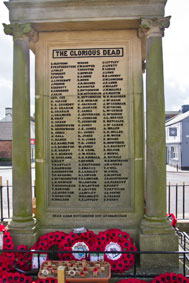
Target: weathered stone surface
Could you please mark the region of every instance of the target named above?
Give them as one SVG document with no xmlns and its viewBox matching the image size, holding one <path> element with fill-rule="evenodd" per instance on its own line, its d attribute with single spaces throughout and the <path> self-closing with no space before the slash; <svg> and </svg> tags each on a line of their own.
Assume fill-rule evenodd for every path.
<svg viewBox="0 0 189 283">
<path fill-rule="evenodd" d="M 173 228 L 172 229 L 171 224 L 166 218 L 166 188 L 165 135 L 164 89 L 163 74 L 162 38 L 164 30 L 164 27 L 168 27 L 169 23 L 169 17 L 164 19 L 150 20 L 142 21 L 142 28 L 144 28 L 146 36 L 146 105 L 147 109 L 146 114 L 146 214 L 140 226 L 140 250 L 165 251 L 176 251 L 178 248 L 178 239 Z M 148 255 L 141 255 L 141 266 L 159 266 L 163 265 L 176 266 L 178 265 L 178 256 Z"/>
<path fill-rule="evenodd" d="M 29 69 L 29 43 L 28 39 L 25 35 L 30 31 L 30 25 L 23 25 L 17 24 L 15 25 L 4 25 L 5 33 L 8 34 L 13 35 L 14 39 L 13 74 L 13 120 L 12 124 L 13 128 L 12 135 L 13 138 L 12 147 L 13 187 L 13 216 L 8 228 L 13 230 L 12 235 L 18 230 L 21 237 L 23 237 L 21 230 L 26 230 L 27 237 L 24 239 L 29 243 L 34 242 L 35 226 L 35 221 L 32 215 L 32 202 L 31 204 L 32 196 L 31 182 L 30 137 L 30 110 Z"/>
<path fill-rule="evenodd" d="M 56 229 L 63 225 L 64 229 L 70 229 L 76 226 L 84 226 L 97 230 L 115 227 L 125 229 L 125 225 L 130 229 L 135 237 L 138 224 L 143 214 L 143 146 L 143 140 L 141 74 L 141 62 L 135 59 L 140 53 L 140 41 L 135 31 L 103 32 L 95 32 L 52 33 L 48 34 L 44 33 L 39 33 L 39 40 L 36 45 L 37 83 L 37 106 L 36 113 L 37 125 L 37 140 L 40 139 L 36 154 L 37 172 L 44 172 L 37 175 L 37 204 L 36 215 L 42 225 L 43 229 Z M 133 129 L 135 129 L 135 139 Z"/>
<path fill-rule="evenodd" d="M 20 1 L 13 0 L 6 3 L 10 13 L 10 22 L 30 23 L 67 22 L 72 21 L 77 22 L 84 21 L 88 21 L 113 20 L 139 19 L 146 16 L 155 17 L 159 17 L 164 16 L 164 7 L 166 3 L 166 0 L 154 0 L 144 1 L 138 0 L 134 1 L 128 0 L 118 0 L 114 1 L 106 0 L 103 1 L 99 0 L 90 0 L 72 1 L 68 0 L 60 1 L 22 1 L 22 4 L 20 6 Z"/>
<path fill-rule="evenodd" d="M 176 234 L 162 235 L 157 233 L 155 236 L 154 234 L 142 235 L 140 237 L 140 250 L 143 251 L 160 251 L 164 252 L 168 251 L 178 251 L 178 241 L 177 236 Z M 160 267 L 178 268 L 179 262 L 179 258 L 178 254 L 171 254 L 167 255 L 163 254 L 159 253 L 161 254 L 142 254 L 140 257 L 140 266 L 143 268 L 155 268 L 153 269 Z"/>
</svg>

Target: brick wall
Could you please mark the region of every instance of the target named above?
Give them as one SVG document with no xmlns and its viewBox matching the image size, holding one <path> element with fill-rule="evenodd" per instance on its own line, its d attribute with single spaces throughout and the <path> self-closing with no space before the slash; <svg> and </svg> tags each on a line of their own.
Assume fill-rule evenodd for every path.
<svg viewBox="0 0 189 283">
<path fill-rule="evenodd" d="M 12 141 L 0 141 L 0 158 L 12 158 Z"/>
</svg>

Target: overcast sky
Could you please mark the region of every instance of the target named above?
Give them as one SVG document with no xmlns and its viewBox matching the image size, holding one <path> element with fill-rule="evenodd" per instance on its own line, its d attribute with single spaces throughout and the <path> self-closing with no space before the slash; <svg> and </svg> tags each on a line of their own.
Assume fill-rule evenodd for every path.
<svg viewBox="0 0 189 283">
<path fill-rule="evenodd" d="M 165 12 L 165 16 L 172 15 L 170 28 L 165 30 L 165 36 L 163 40 L 164 62 L 164 73 L 165 95 L 165 102 L 166 110 L 179 110 L 183 104 L 189 104 L 189 47 L 188 22 L 189 0 L 168 0 Z M 5 107 L 12 107 L 12 55 L 13 51 L 12 44 L 12 37 L 5 35 L 4 36 L 2 24 L 0 24 L 0 119 L 4 117 Z M 31 82 L 31 115 L 34 111 L 34 78 L 33 74 L 34 66 L 34 57 L 31 53 L 31 71 L 32 75 Z M 0 23 L 9 23 L 8 16 L 8 10 L 1 0 L 0 1 Z"/>
</svg>

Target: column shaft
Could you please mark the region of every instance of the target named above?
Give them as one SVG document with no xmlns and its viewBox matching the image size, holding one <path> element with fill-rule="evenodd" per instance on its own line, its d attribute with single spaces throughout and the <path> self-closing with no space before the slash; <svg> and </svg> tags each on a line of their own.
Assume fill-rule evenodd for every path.
<svg viewBox="0 0 189 283">
<path fill-rule="evenodd" d="M 30 102 L 29 79 L 29 45 L 28 40 L 25 36 L 25 38 L 18 38 L 14 39 L 14 46 L 13 69 L 13 148 L 12 152 L 13 152 L 12 158 L 13 162 L 13 221 L 24 221 L 32 219 L 32 199 L 31 182 L 30 139 Z"/>
<path fill-rule="evenodd" d="M 30 78 L 29 67 L 30 69 L 29 58 L 29 37 L 32 30 L 30 24 L 19 24 L 17 23 L 8 25 L 4 24 L 4 32 L 8 35 L 13 35 L 14 43 L 13 70 L 13 131 L 12 135 L 13 139 L 12 146 L 12 160 L 13 164 L 12 168 L 13 180 L 13 216 L 11 221 L 8 226 L 10 232 L 14 242 L 15 246 L 21 244 L 32 246 L 36 240 L 37 236 L 37 223 L 32 214 L 32 197 L 31 174 L 31 165 L 30 142 L 30 87 L 29 82 Z"/>
<path fill-rule="evenodd" d="M 146 217 L 165 218 L 166 214 L 166 187 L 165 142 L 165 120 L 164 97 L 163 67 L 162 44 L 162 37 L 147 37 L 146 52 L 146 108 L 147 106 L 146 115 L 146 130 L 147 138 L 146 142 L 147 148 L 146 179 Z"/>
</svg>

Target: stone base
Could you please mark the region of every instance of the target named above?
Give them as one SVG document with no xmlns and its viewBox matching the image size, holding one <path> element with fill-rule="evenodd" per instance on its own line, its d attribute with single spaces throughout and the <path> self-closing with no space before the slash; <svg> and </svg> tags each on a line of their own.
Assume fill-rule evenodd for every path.
<svg viewBox="0 0 189 283">
<path fill-rule="evenodd" d="M 162 221 L 151 221 L 144 219 L 141 224 L 139 236 L 139 243 L 140 251 L 178 251 L 178 236 L 176 235 L 175 231 L 171 226 L 170 222 L 166 220 Z M 144 254 L 140 256 L 140 266 L 143 268 L 149 267 L 156 268 L 178 268 L 179 262 L 179 255 L 169 254 L 171 255 L 159 254 Z"/>
<path fill-rule="evenodd" d="M 7 227 L 10 234 L 13 239 L 13 242 L 15 246 L 15 248 L 19 245 L 21 244 L 26 245 L 29 247 L 31 247 L 34 245 L 38 238 L 38 234 L 37 223 L 36 219 L 32 219 L 32 221 L 26 222 L 27 221 L 19 222 L 14 221 L 16 220 L 11 220 Z"/>
</svg>

